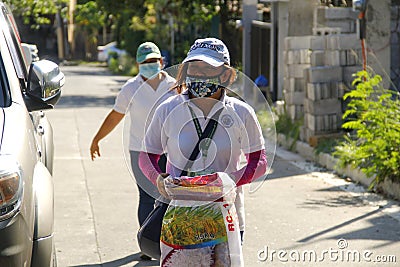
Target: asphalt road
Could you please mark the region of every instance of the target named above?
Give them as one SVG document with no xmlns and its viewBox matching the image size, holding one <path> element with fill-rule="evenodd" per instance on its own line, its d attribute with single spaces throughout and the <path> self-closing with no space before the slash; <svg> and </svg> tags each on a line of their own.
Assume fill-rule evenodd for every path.
<svg viewBox="0 0 400 267">
<path fill-rule="evenodd" d="M 54 180 L 55 184 L 55 242 L 58 266 L 90 267 L 145 266 L 158 266 L 158 261 L 139 261 L 136 234 L 138 223 L 136 219 L 138 190 L 126 166 L 122 139 L 124 128 L 122 123 L 100 144 L 102 157 L 94 161 L 90 159 L 89 148 L 92 137 L 111 108 L 120 87 L 129 77 L 110 76 L 104 67 L 84 66 L 65 66 L 61 68 L 66 75 L 66 82 L 61 99 L 54 110 L 46 111 L 53 126 L 55 138 Z M 278 148 L 269 179 L 254 193 L 246 192 L 246 229 L 244 249 L 245 266 L 393 266 L 400 262 L 400 203 L 384 199 L 377 195 L 365 193 L 363 189 L 314 166 L 297 155 Z"/>
</svg>

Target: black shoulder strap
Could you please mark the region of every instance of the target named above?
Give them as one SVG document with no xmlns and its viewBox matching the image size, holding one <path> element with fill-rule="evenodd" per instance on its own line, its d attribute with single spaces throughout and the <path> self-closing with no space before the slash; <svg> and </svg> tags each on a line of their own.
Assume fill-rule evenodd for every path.
<svg viewBox="0 0 400 267">
<path fill-rule="evenodd" d="M 208 138 L 212 139 L 213 136 L 216 130 L 218 123 L 219 116 L 223 109 L 224 108 L 220 108 L 210 119 L 204 131 L 200 137 L 191 154 L 187 163 L 182 171 L 181 176 L 183 176 L 187 175 L 187 170 L 193 165 L 194 161 L 199 153 L 200 151 L 199 147 L 200 143 L 203 139 Z"/>
</svg>

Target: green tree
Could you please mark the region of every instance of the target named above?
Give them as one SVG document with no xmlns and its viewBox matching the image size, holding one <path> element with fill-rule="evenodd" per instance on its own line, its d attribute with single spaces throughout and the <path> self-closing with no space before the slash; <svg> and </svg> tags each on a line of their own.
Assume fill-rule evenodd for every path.
<svg viewBox="0 0 400 267">
<path fill-rule="evenodd" d="M 159 43 L 163 47 L 171 49 L 171 30 L 173 30 L 175 35 L 174 39 L 175 43 L 174 52 L 175 58 L 175 62 L 180 62 L 185 56 L 190 46 L 195 39 L 206 37 L 216 37 L 221 39 L 225 42 L 229 49 L 234 62 L 241 57 L 241 36 L 239 31 L 235 26 L 235 22 L 241 15 L 241 11 L 240 6 L 242 1 L 224 0 L 195 0 L 191 1 L 181 0 L 176 1 L 168 0 L 147 0 L 146 3 L 151 3 L 154 11 L 148 7 L 148 12 L 153 12 L 157 22 L 152 29 L 153 35 L 149 34 L 147 37 L 152 38 Z M 170 23 L 173 22 L 172 29 Z"/>
<path fill-rule="evenodd" d="M 228 0 L 218 0 L 219 9 L 218 16 L 219 23 L 220 29 L 220 37 L 226 44 L 230 52 L 231 58 L 231 64 L 235 65 L 236 67 L 241 66 L 242 56 L 242 35 L 240 30 L 236 26 L 236 20 L 241 19 L 242 16 L 241 11 L 241 7 L 242 1 Z"/>
<path fill-rule="evenodd" d="M 137 17 L 133 19 L 132 27 L 136 28 L 139 27 L 146 31 L 146 38 L 154 41 L 159 44 L 162 48 L 172 50 L 171 52 L 174 56 L 175 62 L 180 62 L 184 57 L 193 41 L 198 38 L 205 37 L 221 37 L 220 32 L 219 15 L 221 11 L 221 7 L 220 2 L 232 2 L 234 1 L 198 0 L 189 1 L 183 0 L 174 1 L 168 0 L 146 0 L 147 12 L 143 19 Z M 174 40 L 170 39 L 174 36 Z M 172 48 L 172 43 L 175 46 Z"/>
<path fill-rule="evenodd" d="M 104 24 L 105 20 L 105 13 L 100 9 L 95 1 L 89 1 L 83 4 L 77 4 L 74 15 L 74 20 L 76 24 L 83 33 L 85 37 L 85 47 L 87 59 L 91 60 L 95 59 L 97 44 L 97 39 L 99 31 Z"/>
<path fill-rule="evenodd" d="M 102 0 L 96 0 L 97 3 L 100 9 L 106 11 L 107 13 L 105 18 L 107 19 L 107 23 L 112 23 L 112 25 L 106 25 L 111 27 L 113 31 L 114 38 L 117 42 L 120 47 L 126 50 L 133 55 L 136 53 L 136 49 L 139 44 L 145 39 L 144 31 L 132 28 L 132 18 L 137 17 L 143 17 L 146 13 L 147 9 L 145 0 L 120 0 L 116 1 Z M 113 18 L 110 20 L 107 18 Z"/>
<path fill-rule="evenodd" d="M 174 56 L 174 62 L 180 62 L 184 57 L 193 41 L 198 38 L 205 37 L 219 37 L 226 43 L 234 59 L 241 59 L 241 39 L 239 31 L 235 27 L 235 20 L 240 17 L 240 10 L 241 1 L 227 0 L 194 0 L 190 1 L 184 0 L 131 0 L 117 1 L 97 0 L 97 2 L 103 10 L 107 10 L 114 19 L 114 34 L 117 41 L 121 47 L 125 49 L 133 55 L 135 54 L 137 46 L 144 41 L 152 41 L 158 44 L 161 49 L 169 50 Z M 171 41 L 171 36 L 175 37 Z"/>
<path fill-rule="evenodd" d="M 14 15 L 19 16 L 23 18 L 25 24 L 31 24 L 33 28 L 39 28 L 43 24 L 50 24 L 51 22 L 50 17 L 60 11 L 64 7 L 68 0 L 4 0 L 4 2 L 8 4 L 13 12 Z"/>
</svg>

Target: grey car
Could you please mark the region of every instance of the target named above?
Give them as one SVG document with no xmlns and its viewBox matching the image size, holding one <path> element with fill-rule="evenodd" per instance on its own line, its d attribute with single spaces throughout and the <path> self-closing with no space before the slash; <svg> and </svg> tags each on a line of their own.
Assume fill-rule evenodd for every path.
<svg viewBox="0 0 400 267">
<path fill-rule="evenodd" d="M 43 267 L 56 265 L 53 240 L 54 204 L 52 171 L 53 153 L 52 128 L 43 110 L 52 108 L 59 99 L 65 79 L 64 75 L 56 64 L 50 61 L 42 60 L 27 65 L 22 51 L 20 39 L 13 16 L 5 4 L 0 1 L 0 167 L 0 267 L 38 266 Z"/>
</svg>

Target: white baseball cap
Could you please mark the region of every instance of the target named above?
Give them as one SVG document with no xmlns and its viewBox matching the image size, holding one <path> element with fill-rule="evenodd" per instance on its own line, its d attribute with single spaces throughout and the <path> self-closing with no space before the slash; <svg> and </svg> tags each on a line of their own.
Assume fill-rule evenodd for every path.
<svg viewBox="0 0 400 267">
<path fill-rule="evenodd" d="M 225 44 L 221 40 L 214 38 L 206 38 L 202 39 L 197 39 L 190 49 L 182 63 L 185 63 L 189 61 L 196 60 L 200 60 L 205 62 L 215 67 L 218 67 L 224 64 L 230 65 L 230 57 L 229 52 Z"/>
</svg>

